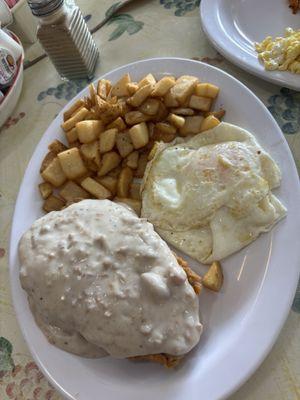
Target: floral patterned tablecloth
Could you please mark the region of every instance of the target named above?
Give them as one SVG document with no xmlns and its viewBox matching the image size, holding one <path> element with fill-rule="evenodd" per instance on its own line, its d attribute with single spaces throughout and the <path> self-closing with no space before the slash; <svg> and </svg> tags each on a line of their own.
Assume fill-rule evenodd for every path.
<svg viewBox="0 0 300 400">
<path fill-rule="evenodd" d="M 47 58 L 25 70 L 22 94 L 15 110 L 0 132 L 0 315 L 0 399 L 29 400 L 57 400 L 62 398 L 46 380 L 32 359 L 24 342 L 15 316 L 10 293 L 8 269 L 8 258 L 9 236 L 14 205 L 23 174 L 32 154 L 44 131 L 63 106 L 87 85 L 87 81 L 65 82 L 61 81 L 50 61 Z M 201 29 L 198 6 L 201 0 L 138 0 L 114 17 L 100 30 L 93 35 L 100 49 L 100 61 L 95 76 L 99 76 L 113 68 L 130 62 L 147 58 L 163 56 L 175 56 L 204 61 L 228 72 L 243 82 L 264 102 L 279 124 L 292 150 L 298 169 L 300 169 L 300 94 L 287 89 L 274 86 L 244 72 L 228 62 L 211 47 Z M 291 400 L 300 399 L 300 290 L 299 288 L 286 323 L 272 351 L 250 380 L 236 393 L 230 398 L 234 400 Z M 96 26 L 117 2 L 108 0 L 77 1 L 90 27 Z M 25 46 L 26 61 L 42 53 L 38 43 Z"/>
</svg>

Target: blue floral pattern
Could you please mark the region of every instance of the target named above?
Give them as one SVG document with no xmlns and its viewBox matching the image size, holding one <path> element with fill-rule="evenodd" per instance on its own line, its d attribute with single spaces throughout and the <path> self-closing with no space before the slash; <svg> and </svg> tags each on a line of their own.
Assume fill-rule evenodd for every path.
<svg viewBox="0 0 300 400">
<path fill-rule="evenodd" d="M 287 88 L 281 88 L 279 94 L 276 94 L 269 97 L 268 102 L 268 108 L 278 123 L 282 130 L 286 134 L 294 134 L 300 131 L 300 93 Z"/>
<path fill-rule="evenodd" d="M 175 16 L 183 16 L 187 13 L 192 11 L 196 8 L 199 7 L 200 1 L 201 0 L 160 0 L 160 4 L 161 4 L 167 9 L 171 9 L 175 8 L 175 13 L 174 11 Z"/>
<path fill-rule="evenodd" d="M 37 97 L 37 100 L 40 101 L 44 100 L 47 96 L 53 96 L 57 99 L 61 99 L 70 100 L 87 86 L 89 82 L 89 80 L 85 79 L 79 79 L 77 80 L 70 81 L 62 83 L 61 83 L 55 87 L 50 87 L 44 91 L 41 91 Z"/>
</svg>

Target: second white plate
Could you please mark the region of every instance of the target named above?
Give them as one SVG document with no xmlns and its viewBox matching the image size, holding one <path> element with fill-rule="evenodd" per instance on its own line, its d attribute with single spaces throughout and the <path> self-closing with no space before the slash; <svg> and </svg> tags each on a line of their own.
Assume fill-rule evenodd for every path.
<svg viewBox="0 0 300 400">
<path fill-rule="evenodd" d="M 300 76 L 286 71 L 266 71 L 263 65 L 258 59 L 254 47 L 254 42 L 259 42 L 269 35 L 274 36 L 283 36 L 286 27 L 291 27 L 294 29 L 300 29 L 300 11 L 295 16 L 289 8 L 287 0 L 253 0 L 249 1 L 235 0 L 228 1 L 226 0 L 202 0 L 200 7 L 200 15 L 203 29 L 209 39 L 217 50 L 228 59 L 235 64 L 249 72 L 267 81 L 296 90 L 300 91 Z"/>
</svg>

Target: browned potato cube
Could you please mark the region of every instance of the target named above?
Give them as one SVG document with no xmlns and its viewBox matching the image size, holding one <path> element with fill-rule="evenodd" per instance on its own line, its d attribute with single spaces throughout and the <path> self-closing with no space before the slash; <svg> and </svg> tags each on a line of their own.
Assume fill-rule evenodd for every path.
<svg viewBox="0 0 300 400">
<path fill-rule="evenodd" d="M 138 168 L 136 169 L 134 173 L 135 177 L 140 178 L 141 178 L 145 175 L 144 174 L 148 161 L 148 154 L 146 153 L 141 153 L 139 159 L 138 164 Z"/>
<path fill-rule="evenodd" d="M 104 153 L 112 150 L 116 142 L 116 136 L 118 132 L 119 131 L 115 128 L 111 128 L 113 129 L 109 129 L 101 133 L 99 140 L 99 147 L 100 153 Z"/>
<path fill-rule="evenodd" d="M 111 197 L 111 192 L 105 188 L 105 187 L 95 180 L 89 177 L 88 177 L 82 181 L 81 185 L 86 191 L 90 193 L 94 196 L 99 199 L 105 199 Z"/>
<path fill-rule="evenodd" d="M 53 192 L 53 188 L 51 184 L 47 182 L 43 182 L 38 185 L 40 193 L 43 199 L 45 199 L 49 197 Z"/>
<path fill-rule="evenodd" d="M 189 108 L 184 108 L 180 107 L 178 108 L 174 108 L 171 110 L 173 114 L 177 115 L 188 116 L 192 116 L 196 113 L 195 112 L 193 109 Z"/>
<path fill-rule="evenodd" d="M 138 84 L 139 88 L 140 88 L 147 85 L 151 84 L 153 87 L 156 83 L 156 81 L 154 77 L 150 72 L 149 74 L 148 74 L 138 82 Z"/>
<path fill-rule="evenodd" d="M 132 182 L 130 186 L 130 188 L 129 192 L 130 198 L 137 200 L 141 200 L 141 194 L 140 192 L 141 184 L 136 182 Z"/>
<path fill-rule="evenodd" d="M 144 146 L 148 143 L 149 139 L 148 130 L 147 126 L 145 122 L 132 126 L 129 130 L 129 134 L 133 144 L 134 149 L 138 149 Z"/>
<path fill-rule="evenodd" d="M 180 105 L 179 102 L 176 97 L 174 93 L 170 93 L 172 92 L 170 90 L 169 93 L 168 91 L 164 97 L 164 103 L 166 107 L 178 107 Z"/>
<path fill-rule="evenodd" d="M 167 122 L 160 122 L 155 125 L 155 129 L 167 134 L 171 134 L 175 135 L 176 133 L 176 127 L 175 127 Z"/>
<path fill-rule="evenodd" d="M 72 179 L 70 180 L 75 179 L 83 175 L 87 172 L 87 170 L 80 155 L 80 151 L 76 148 L 72 148 L 58 154 L 58 158 L 62 169 L 67 178 Z"/>
<path fill-rule="evenodd" d="M 97 88 L 97 93 L 101 98 L 105 100 L 106 99 L 110 89 L 111 89 L 111 85 L 109 81 L 105 79 L 102 79 L 98 81 Z M 96 101 L 96 96 L 95 99 Z"/>
<path fill-rule="evenodd" d="M 95 97 L 97 93 L 95 88 L 92 82 L 89 86 L 89 91 L 91 103 L 93 105 L 95 105 Z"/>
<path fill-rule="evenodd" d="M 84 107 L 83 107 L 71 117 L 64 122 L 61 126 L 64 131 L 68 131 L 72 129 L 78 122 L 83 121 L 86 115 L 88 114 L 89 110 Z"/>
<path fill-rule="evenodd" d="M 49 151 L 53 151 L 56 155 L 57 154 L 67 149 L 67 148 L 63 143 L 56 139 L 48 145 L 48 147 Z"/>
<path fill-rule="evenodd" d="M 46 212 L 57 211 L 61 210 L 65 205 L 65 202 L 61 199 L 56 196 L 52 195 L 50 195 L 45 201 L 43 205 L 43 208 Z"/>
<path fill-rule="evenodd" d="M 136 169 L 138 166 L 138 161 L 139 155 L 138 151 L 134 151 L 128 155 L 125 160 L 126 166 L 130 167 L 132 169 Z"/>
<path fill-rule="evenodd" d="M 127 84 L 127 89 L 129 93 L 130 96 L 132 96 L 139 88 L 138 84 L 134 82 L 131 82 Z"/>
<path fill-rule="evenodd" d="M 207 97 L 203 97 L 194 95 L 192 95 L 189 102 L 189 107 L 202 111 L 209 111 L 212 103 L 212 101 L 211 99 Z"/>
<path fill-rule="evenodd" d="M 125 114 L 125 120 L 128 125 L 132 125 L 147 121 L 149 118 L 149 116 L 142 113 L 143 112 L 137 111 L 131 111 Z"/>
<path fill-rule="evenodd" d="M 89 193 L 86 191 L 76 183 L 72 181 L 67 181 L 61 190 L 59 191 L 59 195 L 67 202 L 71 202 L 80 201 L 81 199 L 85 199 L 89 198 Z"/>
<path fill-rule="evenodd" d="M 151 96 L 156 97 L 162 97 L 166 95 L 167 93 L 175 83 L 175 78 L 172 76 L 165 76 L 156 83 L 153 90 L 151 94 Z"/>
<path fill-rule="evenodd" d="M 82 121 L 76 124 L 76 128 L 79 140 L 82 143 L 88 143 L 92 142 L 98 138 L 100 134 L 104 129 L 103 122 L 98 120 L 90 120 L 88 121 Z"/>
<path fill-rule="evenodd" d="M 94 141 L 94 142 L 83 144 L 81 145 L 80 150 L 81 153 L 85 160 L 91 161 L 95 163 L 97 165 L 96 166 L 100 167 L 101 160 L 100 158 L 99 149 L 99 145 L 97 141 Z"/>
<path fill-rule="evenodd" d="M 177 128 L 180 128 L 184 126 L 185 122 L 185 118 L 181 116 L 171 113 L 170 113 L 167 118 L 167 122 L 168 121 L 174 126 Z"/>
<path fill-rule="evenodd" d="M 176 136 L 176 130 L 175 128 L 175 133 L 163 131 L 159 129 L 155 128 L 154 132 L 153 137 L 152 139 L 157 142 L 163 141 L 162 142 L 168 143 L 174 140 Z"/>
<path fill-rule="evenodd" d="M 212 84 L 208 83 L 198 83 L 196 86 L 195 90 L 195 94 L 198 96 L 202 96 L 212 98 L 210 99 L 215 99 L 218 95 L 220 88 Z"/>
<path fill-rule="evenodd" d="M 158 99 L 148 98 L 139 108 L 139 109 L 143 114 L 150 115 L 155 115 L 158 111 L 160 105 L 160 101 Z"/>
<path fill-rule="evenodd" d="M 125 157 L 133 151 L 133 145 L 128 131 L 124 131 L 126 132 L 119 132 L 116 137 L 116 146 L 118 150 L 118 151 L 123 158 Z"/>
<path fill-rule="evenodd" d="M 201 116 L 190 116 L 186 117 L 184 126 L 179 130 L 180 134 L 180 135 L 185 136 L 192 134 L 196 134 L 200 132 L 201 130 L 201 125 L 204 118 Z"/>
<path fill-rule="evenodd" d="M 106 175 L 107 176 L 101 177 L 94 178 L 96 179 L 96 180 L 111 192 L 113 196 L 115 196 L 117 192 L 117 185 L 118 179 L 114 177 Z"/>
<path fill-rule="evenodd" d="M 118 166 L 110 171 L 109 171 L 107 175 L 112 177 L 114 178 L 118 178 L 119 175 L 122 169 L 121 165 L 118 165 Z"/>
<path fill-rule="evenodd" d="M 116 152 L 110 151 L 112 152 L 105 153 L 102 158 L 102 161 L 101 166 L 98 172 L 98 176 L 103 176 L 107 174 L 108 172 L 112 170 L 118 166 L 121 160 L 121 158 Z"/>
<path fill-rule="evenodd" d="M 121 97 L 130 95 L 128 90 L 127 88 L 127 84 L 131 82 L 131 79 L 129 74 L 127 74 L 117 81 L 115 85 L 114 84 L 111 90 L 111 95 Z"/>
<path fill-rule="evenodd" d="M 159 122 L 165 120 L 169 112 L 167 108 L 164 103 L 160 101 L 160 103 L 158 111 L 156 115 L 151 117 L 151 120 L 155 122 Z"/>
<path fill-rule="evenodd" d="M 65 121 L 69 119 L 78 109 L 84 106 L 84 101 L 81 99 L 77 100 L 76 100 L 69 109 L 64 112 L 63 116 L 63 120 Z"/>
<path fill-rule="evenodd" d="M 221 265 L 219 261 L 214 261 L 204 276 L 202 280 L 203 285 L 207 288 L 216 292 L 219 292 L 222 286 L 223 282 L 223 274 Z"/>
<path fill-rule="evenodd" d="M 75 127 L 70 130 L 66 132 L 65 131 L 65 135 L 69 144 L 74 142 L 78 140 L 78 137 L 76 127 Z"/>
<path fill-rule="evenodd" d="M 128 197 L 130 186 L 131 183 L 133 179 L 133 173 L 131 169 L 128 167 L 126 167 L 122 169 L 120 174 L 119 177 L 117 185 L 117 196 L 120 197 Z"/>
<path fill-rule="evenodd" d="M 201 127 L 201 132 L 211 129 L 215 127 L 220 124 L 220 122 L 217 118 L 212 115 L 209 115 L 211 116 L 207 116 L 202 122 Z"/>
<path fill-rule="evenodd" d="M 58 187 L 62 185 L 65 181 L 66 180 L 66 176 L 62 168 L 58 158 L 56 156 L 51 162 L 43 171 L 41 174 L 44 180 L 52 184 L 53 186 Z"/>
<path fill-rule="evenodd" d="M 178 104 L 183 104 L 187 99 L 187 98 L 193 94 L 194 90 L 195 87 L 198 81 L 199 80 L 195 77 L 187 76 L 180 76 L 182 77 L 178 78 L 174 86 L 170 89 L 170 94 L 180 103 Z"/>
<path fill-rule="evenodd" d="M 139 88 L 127 101 L 127 103 L 134 107 L 139 107 L 146 99 L 151 93 L 153 89 L 153 85 L 151 84 L 146 84 L 146 85 Z"/>
<path fill-rule="evenodd" d="M 123 203 L 125 204 L 135 211 L 138 216 L 140 216 L 141 208 L 141 201 L 129 198 L 125 198 L 115 197 L 114 200 L 115 201 L 118 203 Z"/>
<path fill-rule="evenodd" d="M 48 166 L 53 160 L 55 157 L 56 159 L 56 154 L 53 152 L 48 152 L 44 158 L 41 165 L 40 169 L 40 173 L 42 173 Z"/>
<path fill-rule="evenodd" d="M 122 117 L 119 117 L 113 121 L 108 125 L 105 127 L 108 129 L 116 128 L 117 129 L 120 131 L 124 130 L 126 129 L 126 125 Z"/>
</svg>

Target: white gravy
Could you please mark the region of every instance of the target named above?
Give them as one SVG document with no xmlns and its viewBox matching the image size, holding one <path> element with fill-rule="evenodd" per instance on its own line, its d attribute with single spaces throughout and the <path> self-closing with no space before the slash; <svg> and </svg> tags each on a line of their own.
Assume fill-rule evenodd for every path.
<svg viewBox="0 0 300 400">
<path fill-rule="evenodd" d="M 20 278 L 23 289 L 27 292 L 32 311 L 38 324 L 51 343 L 67 351 L 87 357 L 101 357 L 103 350 L 114 357 L 123 358 L 132 356 L 162 353 L 173 355 L 182 355 L 188 352 L 198 343 L 203 328 L 199 320 L 199 310 L 198 299 L 187 279 L 185 273 L 167 245 L 155 232 L 152 225 L 145 220 L 139 218 L 128 208 L 107 200 L 84 200 L 58 212 L 52 212 L 34 222 L 32 226 L 23 236 L 19 245 L 19 255 L 21 264 Z"/>
</svg>

